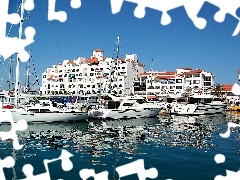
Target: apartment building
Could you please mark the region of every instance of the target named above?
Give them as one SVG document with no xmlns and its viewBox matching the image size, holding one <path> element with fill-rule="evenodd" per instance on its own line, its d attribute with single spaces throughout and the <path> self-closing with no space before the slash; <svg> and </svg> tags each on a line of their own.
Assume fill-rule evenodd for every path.
<svg viewBox="0 0 240 180">
<path fill-rule="evenodd" d="M 100 49 L 96 49 L 92 51 L 92 55 L 90 58 L 86 58 L 80 57 L 75 60 L 65 60 L 61 63 L 46 69 L 46 71 L 42 73 L 42 85 L 40 88 L 40 94 L 80 94 L 78 95 L 86 94 L 95 94 L 101 92 L 113 92 L 117 94 L 128 94 L 133 93 L 133 82 L 134 78 L 139 76 L 140 74 L 144 73 L 144 65 L 138 62 L 137 55 L 133 54 L 129 55 L 127 54 L 125 58 L 120 58 L 116 59 L 104 57 L 104 51 Z"/>
<path fill-rule="evenodd" d="M 135 89 L 135 93 L 142 94 L 145 92 L 149 97 L 160 96 L 165 96 L 169 95 L 173 97 L 181 96 L 185 93 L 210 94 L 212 89 L 214 85 L 214 76 L 212 73 L 199 69 L 183 68 L 179 68 L 175 70 L 177 71 L 169 72 L 165 71 L 161 72 L 155 71 L 148 71 L 141 74 L 139 76 L 135 81 L 134 84 Z"/>
</svg>

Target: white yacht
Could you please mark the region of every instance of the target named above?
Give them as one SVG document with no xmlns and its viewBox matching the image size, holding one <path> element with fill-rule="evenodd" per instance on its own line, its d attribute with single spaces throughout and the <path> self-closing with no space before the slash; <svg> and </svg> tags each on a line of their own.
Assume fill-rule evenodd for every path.
<svg viewBox="0 0 240 180">
<path fill-rule="evenodd" d="M 190 99 L 189 103 L 178 103 L 172 104 L 170 111 L 171 114 L 184 115 L 197 115 L 212 114 L 221 113 L 226 109 L 227 105 L 226 103 L 222 101 L 218 98 L 212 95 L 201 95 L 197 96 L 191 96 Z"/>
<path fill-rule="evenodd" d="M 114 100 L 108 100 L 104 102 L 104 107 L 97 109 L 92 109 L 88 111 L 89 118 L 98 119 L 107 119 L 111 120 L 116 119 L 126 119 L 141 118 L 156 117 L 159 113 L 161 111 L 162 107 L 158 106 L 147 106 L 147 105 L 143 103 L 139 103 L 137 99 L 126 99 L 122 98 L 124 99 Z"/>
<path fill-rule="evenodd" d="M 8 122 L 9 117 L 13 119 L 14 123 L 15 122 L 22 119 L 26 120 L 28 122 L 59 122 L 76 121 L 83 120 L 88 118 L 88 114 L 87 112 L 83 112 L 77 109 L 61 109 L 57 108 L 55 103 L 48 100 L 42 100 L 37 103 L 37 104 L 23 108 L 3 109 L 1 109 L 1 116 L 0 118 L 1 122 Z"/>
</svg>

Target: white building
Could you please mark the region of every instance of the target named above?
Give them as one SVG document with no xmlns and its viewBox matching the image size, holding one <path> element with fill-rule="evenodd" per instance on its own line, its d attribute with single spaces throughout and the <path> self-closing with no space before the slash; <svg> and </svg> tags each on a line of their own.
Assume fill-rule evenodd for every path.
<svg viewBox="0 0 240 180">
<path fill-rule="evenodd" d="M 129 94 L 133 92 L 133 79 L 144 72 L 144 65 L 138 62 L 136 54 L 126 55 L 125 59 L 121 58 L 115 59 L 109 58 L 105 58 L 102 50 L 97 49 L 93 51 L 92 56 L 88 59 L 80 57 L 75 60 L 65 60 L 60 64 L 54 65 L 46 70 L 42 75 L 42 86 L 40 89 L 40 94 L 84 94 L 89 93 L 93 94 L 99 92 L 114 92 L 117 94 Z"/>
<path fill-rule="evenodd" d="M 194 70 L 190 68 L 180 68 L 173 72 L 156 72 L 152 71 L 144 72 L 144 73 L 140 75 L 138 79 L 135 79 L 135 90 L 137 90 L 141 89 L 137 87 L 142 87 L 142 91 L 140 91 L 140 94 L 144 93 L 143 88 L 145 85 L 145 91 L 146 95 L 150 98 L 152 98 L 156 96 L 165 96 L 169 95 L 173 97 L 176 96 L 174 97 L 180 96 L 185 93 L 195 93 L 202 94 L 200 93 L 210 94 L 212 89 L 214 85 L 214 76 L 213 74 L 203 70 L 197 69 Z"/>
</svg>

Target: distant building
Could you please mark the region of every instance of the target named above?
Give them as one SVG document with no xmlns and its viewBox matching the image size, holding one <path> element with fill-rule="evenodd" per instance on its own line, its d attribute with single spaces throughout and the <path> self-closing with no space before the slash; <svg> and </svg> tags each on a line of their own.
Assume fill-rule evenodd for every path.
<svg viewBox="0 0 240 180">
<path fill-rule="evenodd" d="M 114 92 L 117 94 L 129 94 L 133 92 L 133 80 L 137 77 L 144 72 L 144 65 L 138 62 L 137 56 L 136 54 L 128 55 L 124 58 L 113 59 L 104 57 L 103 51 L 101 49 L 97 49 L 93 51 L 91 58 L 86 59 L 81 57 L 75 60 L 64 60 L 61 64 L 55 65 L 54 64 L 51 68 L 47 68 L 45 72 L 42 73 L 42 85 L 40 88 L 40 93 L 43 94 L 95 94 L 101 92 Z"/>
<path fill-rule="evenodd" d="M 145 92 L 148 98 L 153 98 L 157 96 L 166 96 L 168 95 L 174 97 L 180 96 L 187 93 L 210 94 L 212 89 L 214 85 L 214 75 L 211 73 L 200 69 L 182 68 L 177 68 L 175 72 L 170 72 L 162 71 L 164 72 L 148 71 L 143 73 L 134 81 L 135 93 L 141 94 Z"/>
</svg>

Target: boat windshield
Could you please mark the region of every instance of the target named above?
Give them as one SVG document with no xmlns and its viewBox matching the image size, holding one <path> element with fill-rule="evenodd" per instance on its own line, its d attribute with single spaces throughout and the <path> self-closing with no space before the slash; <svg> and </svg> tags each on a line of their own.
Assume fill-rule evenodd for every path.
<svg viewBox="0 0 240 180">
<path fill-rule="evenodd" d="M 108 104 L 108 109 L 118 109 L 119 105 L 120 107 L 120 102 L 118 101 L 108 101 L 108 102 L 107 106 Z"/>
<path fill-rule="evenodd" d="M 124 103 L 123 106 L 131 106 L 135 103 Z"/>
</svg>

